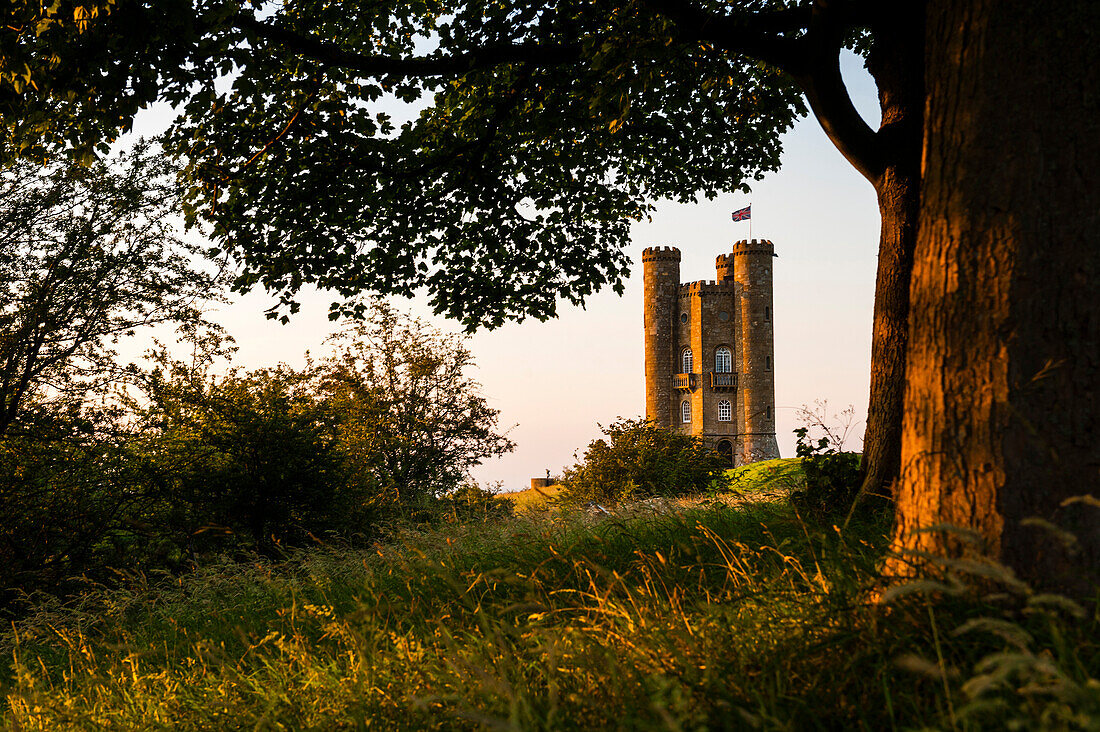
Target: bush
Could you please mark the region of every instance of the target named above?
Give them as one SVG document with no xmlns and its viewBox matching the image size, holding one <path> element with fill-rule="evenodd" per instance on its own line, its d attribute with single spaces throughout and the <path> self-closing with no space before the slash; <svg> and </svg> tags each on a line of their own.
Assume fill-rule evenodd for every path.
<svg viewBox="0 0 1100 732">
<path fill-rule="evenodd" d="M 510 517 L 514 515 L 514 504 L 507 499 L 500 497 L 495 490 L 483 488 L 472 482 L 459 488 L 441 499 L 440 504 L 447 512 L 449 519 L 456 522 L 480 521 Z"/>
<path fill-rule="evenodd" d="M 343 495 L 344 477 L 343 459 L 336 449 L 335 429 L 326 421 L 327 413 L 309 391 L 308 375 L 282 367 L 217 377 L 188 373 L 177 365 L 166 371 L 155 371 L 146 385 L 147 399 L 145 448 L 169 499 L 163 507 L 163 519 L 191 549 L 211 548 L 224 543 L 219 537 L 231 532 L 236 541 L 266 552 L 283 543 L 298 544 L 309 539 L 309 535 L 346 528 L 344 520 L 357 501 Z"/>
<path fill-rule="evenodd" d="M 267 552 L 281 545 L 301 545 L 327 534 L 354 540 L 371 539 L 381 521 L 397 516 L 419 521 L 464 513 L 440 498 L 463 486 L 471 466 L 512 449 L 512 442 L 496 431 L 497 413 L 463 372 L 473 362 L 461 341 L 380 304 L 335 339 L 338 348 L 333 356 L 298 371 L 285 366 L 248 372 L 233 370 L 221 377 L 210 372 L 212 360 L 230 353 L 221 334 L 193 334 L 195 357 L 190 364 L 174 360 L 162 349 L 153 355 L 158 365 L 143 379 L 144 398 L 133 404 L 145 429 L 149 452 L 174 500 L 166 509 L 167 523 L 177 526 L 192 550 L 222 545 L 228 532 L 234 542 Z"/>
<path fill-rule="evenodd" d="M 793 430 L 797 437 L 796 455 L 800 458 L 805 479 L 805 486 L 792 494 L 791 501 L 797 508 L 821 514 L 848 514 L 856 503 L 860 487 L 860 454 L 842 451 L 832 444 L 828 435 L 822 437 L 815 442 L 809 436 L 807 426 Z"/>
<path fill-rule="evenodd" d="M 347 460 L 350 482 L 374 489 L 378 500 L 395 509 L 419 507 L 456 490 L 469 481 L 469 471 L 489 457 L 497 457 L 515 448 L 510 439 L 497 431 L 498 410 L 490 407 L 479 386 L 465 374 L 473 360 L 462 338 L 440 332 L 421 321 L 398 312 L 383 303 L 374 304 L 364 321 L 357 321 L 332 340 L 339 348 L 316 368 L 313 386 L 318 398 L 326 404 L 336 429 L 338 448 Z"/>
<path fill-rule="evenodd" d="M 171 559 L 159 555 L 164 547 L 145 537 L 142 527 L 156 498 L 151 495 L 142 463 L 130 450 L 128 430 L 118 424 L 115 414 L 86 406 L 30 404 L 25 406 L 0 440 L 0 512 L 5 517 L 0 531 L 0 606 L 4 606 L 21 593 L 71 588 L 73 577 L 102 578 L 105 566 L 118 563 L 137 568 Z"/>
<path fill-rule="evenodd" d="M 723 487 L 725 479 L 725 464 L 723 459 L 701 439 L 660 428 L 643 419 L 621 419 L 603 430 L 607 439 L 598 439 L 590 443 L 581 462 L 566 470 L 563 476 L 561 498 L 570 503 L 594 502 L 612 504 L 629 499 L 692 494 Z"/>
<path fill-rule="evenodd" d="M 512 504 L 468 483 L 470 467 L 513 448 L 511 441 L 496 430 L 497 413 L 463 372 L 472 362 L 462 342 L 381 306 L 343 335 L 342 346 L 331 358 L 295 370 L 284 365 L 255 371 L 213 369 L 233 352 L 232 341 L 217 328 L 194 322 L 181 330 L 191 357 L 181 362 L 158 343 L 147 369 L 118 369 L 127 378 L 90 382 L 81 394 L 49 394 L 50 400 L 24 398 L 15 417 L 0 434 L 0 509 L 7 518 L 0 530 L 0 610 L 22 593 L 39 590 L 66 596 L 89 580 L 113 583 L 114 571 L 184 570 L 196 556 L 216 552 L 276 555 L 320 540 L 359 543 L 375 540 L 390 520 L 425 522 L 479 520 L 509 514 Z"/>
</svg>

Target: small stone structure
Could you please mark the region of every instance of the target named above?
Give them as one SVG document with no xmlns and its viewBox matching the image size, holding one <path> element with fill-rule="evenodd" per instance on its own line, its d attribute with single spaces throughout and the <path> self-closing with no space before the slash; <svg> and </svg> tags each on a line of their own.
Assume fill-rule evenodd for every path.
<svg viewBox="0 0 1100 732">
<path fill-rule="evenodd" d="M 643 251 L 646 417 L 657 425 L 704 437 L 726 456 L 731 466 L 779 457 L 775 428 L 772 280 L 774 249 L 772 241 L 755 239 L 736 242 L 731 253 L 716 257 L 717 280 L 680 283 L 680 251 L 673 247 L 650 247 Z"/>
</svg>

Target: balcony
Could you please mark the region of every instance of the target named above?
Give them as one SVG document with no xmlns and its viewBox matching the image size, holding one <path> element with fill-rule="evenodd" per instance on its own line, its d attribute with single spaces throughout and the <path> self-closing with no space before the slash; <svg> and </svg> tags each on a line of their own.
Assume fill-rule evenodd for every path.
<svg viewBox="0 0 1100 732">
<path fill-rule="evenodd" d="M 737 389 L 737 374 L 733 373 L 728 373 L 710 372 L 710 386 L 712 390 L 720 391 Z"/>
<path fill-rule="evenodd" d="M 682 373 L 673 375 L 673 388 L 678 390 L 687 391 L 693 391 L 697 386 L 697 374 L 691 373 Z"/>
</svg>

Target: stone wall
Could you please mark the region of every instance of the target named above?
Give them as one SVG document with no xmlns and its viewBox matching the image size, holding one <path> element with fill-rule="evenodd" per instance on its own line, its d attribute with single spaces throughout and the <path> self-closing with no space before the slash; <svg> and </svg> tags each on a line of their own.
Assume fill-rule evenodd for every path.
<svg viewBox="0 0 1100 732">
<path fill-rule="evenodd" d="M 696 376 L 694 389 L 688 393 L 680 389 L 676 400 L 678 404 L 687 398 L 692 406 L 692 419 L 689 427 L 677 418 L 676 424 L 683 431 L 698 435 L 735 437 L 740 431 L 736 412 L 730 422 L 718 421 L 718 402 L 729 399 L 733 409 L 736 398 L 736 390 L 714 390 L 711 385 L 711 375 L 715 370 L 716 351 L 723 346 L 730 348 L 735 364 L 739 340 L 736 312 L 736 294 L 732 282 L 701 281 L 680 285 L 677 322 L 676 373 L 681 372 L 680 358 L 684 349 L 690 347 L 693 354 L 693 372 Z"/>
</svg>

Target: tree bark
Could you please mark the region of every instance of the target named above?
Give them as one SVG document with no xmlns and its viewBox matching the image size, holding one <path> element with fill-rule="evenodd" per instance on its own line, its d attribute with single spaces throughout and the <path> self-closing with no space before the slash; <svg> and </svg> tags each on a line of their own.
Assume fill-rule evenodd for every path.
<svg viewBox="0 0 1100 732">
<path fill-rule="evenodd" d="M 927 7 L 925 81 L 927 93 L 919 228 L 910 295 L 911 319 L 896 540 L 898 548 L 958 556 L 970 550 L 962 533 L 918 530 L 936 524 L 951 524 L 971 532 L 992 555 L 1036 585 L 1084 594 L 1094 591 L 1100 576 L 1100 509 L 1083 502 L 1064 503 L 1078 494 L 1100 497 L 1100 404 L 1100 294 L 1100 4 L 1090 0 L 970 0 L 930 0 Z M 1051 521 L 1076 534 L 1077 546 L 1069 546 L 1028 518 Z"/>
<path fill-rule="evenodd" d="M 866 427 L 861 464 L 861 497 L 890 498 L 900 470 L 903 406 L 906 372 L 910 277 L 917 230 L 917 211 L 919 207 L 919 175 L 912 175 L 897 166 L 888 166 L 877 191 L 881 218 L 881 225 L 872 331 L 870 389 Z"/>
<path fill-rule="evenodd" d="M 880 209 L 881 225 L 873 320 L 870 390 L 867 421 L 861 465 L 862 495 L 889 497 L 901 465 L 901 439 L 909 313 L 909 292 L 913 253 L 916 243 L 919 208 L 920 165 L 923 103 L 923 17 L 920 3 L 899 3 L 874 25 L 874 43 L 868 65 L 878 87 L 882 120 L 877 136 L 883 163 L 882 174 L 874 181 Z"/>
</svg>

